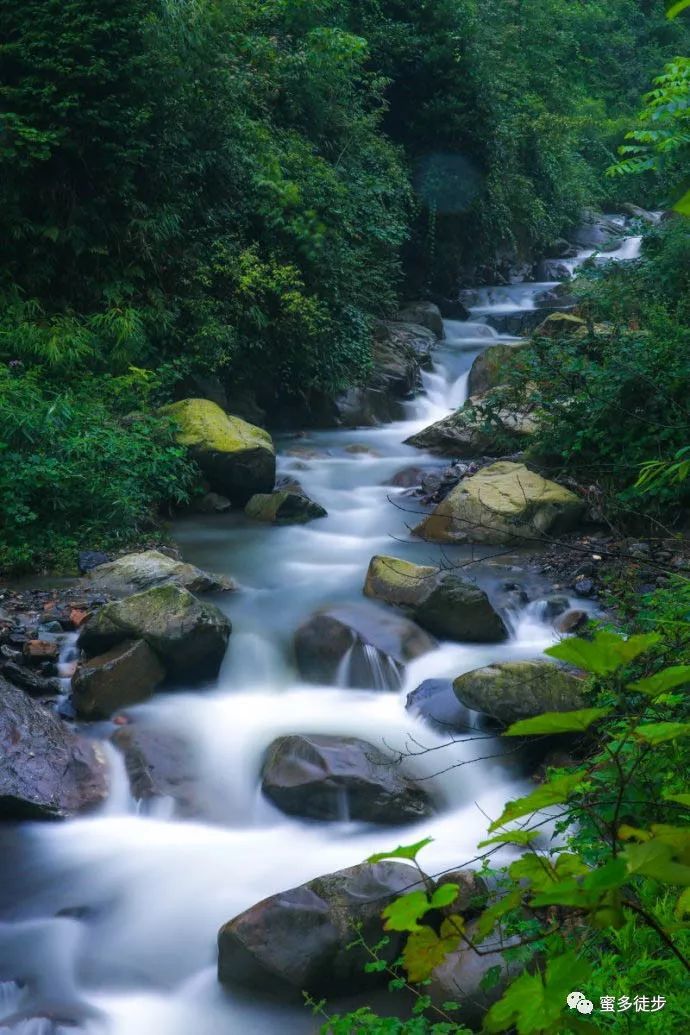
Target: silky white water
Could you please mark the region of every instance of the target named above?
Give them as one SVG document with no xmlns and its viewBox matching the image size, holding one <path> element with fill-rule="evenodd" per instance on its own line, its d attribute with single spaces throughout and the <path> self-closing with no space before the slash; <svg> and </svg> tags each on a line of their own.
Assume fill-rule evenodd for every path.
<svg viewBox="0 0 690 1035">
<path fill-rule="evenodd" d="M 364 860 L 371 852 L 432 836 L 423 862 L 432 873 L 466 862 L 507 798 L 521 793 L 524 778 L 501 754 L 494 741 L 462 739 L 455 743 L 405 710 L 405 695 L 427 678 L 449 678 L 496 660 L 538 657 L 555 636 L 535 606 L 510 614 L 511 639 L 500 645 L 443 644 L 399 673 L 400 689 L 380 689 L 396 683 L 389 658 L 369 653 L 370 689 L 352 689 L 346 658 L 335 686 L 306 685 L 297 678 L 289 649 L 294 630 L 317 608 L 332 604 L 356 605 L 373 622 L 382 610 L 361 595 L 370 556 L 386 552 L 421 562 L 439 563 L 439 550 L 409 535 L 423 508 L 416 499 L 387 483 L 404 467 L 444 467 L 445 462 L 402 444 L 408 436 L 459 406 L 466 396 L 467 373 L 477 352 L 501 338 L 485 324 L 449 322 L 432 371 L 424 374 L 424 392 L 408 406 L 407 420 L 377 428 L 316 432 L 280 441 L 279 473 L 295 476 L 329 516 L 305 526 L 272 528 L 237 515 L 181 520 L 174 531 L 188 561 L 234 576 L 241 590 L 216 601 L 232 618 L 234 630 L 219 681 L 212 687 L 159 695 L 129 712 L 134 719 L 183 736 L 191 748 L 200 816 L 181 819 L 172 800 L 145 809 L 131 799 L 121 758 L 110 749 L 112 796 L 99 815 L 59 824 L 26 824 L 0 833 L 0 1028 L 24 1035 L 67 1035 L 69 1021 L 90 1035 L 265 1035 L 306 1035 L 318 1026 L 306 1009 L 219 988 L 215 978 L 216 934 L 220 925 L 267 895 Z M 341 823 L 315 823 L 284 816 L 260 796 L 260 770 L 265 750 L 276 736 L 302 732 L 343 734 L 417 753 L 404 763 L 408 772 L 424 780 L 438 810 L 434 817 L 403 828 L 377 828 L 347 821 L 346 802 Z M 517 291 L 494 290 L 483 309 L 526 308 L 545 285 L 524 285 Z M 469 569 L 488 591 L 513 574 L 510 559 L 499 558 Z M 465 562 L 482 555 L 468 548 L 446 548 L 445 561 Z M 438 750 L 419 755 L 419 745 Z"/>
</svg>

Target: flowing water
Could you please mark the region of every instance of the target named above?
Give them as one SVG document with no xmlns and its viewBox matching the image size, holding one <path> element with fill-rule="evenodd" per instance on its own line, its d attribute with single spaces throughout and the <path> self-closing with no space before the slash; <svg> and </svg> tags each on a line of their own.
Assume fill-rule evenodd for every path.
<svg viewBox="0 0 690 1035">
<path fill-rule="evenodd" d="M 406 420 L 373 429 L 322 431 L 279 441 L 279 473 L 298 478 L 307 493 L 328 509 L 328 517 L 304 526 L 272 528 L 237 515 L 180 520 L 174 532 L 187 561 L 234 576 L 241 590 L 216 601 L 232 617 L 234 632 L 220 677 L 213 687 L 160 695 L 130 712 L 135 721 L 183 736 L 191 748 L 198 813 L 186 819 L 170 799 L 145 810 L 131 799 L 122 761 L 109 750 L 112 792 L 100 814 L 60 824 L 25 824 L 0 835 L 0 1029 L 23 1035 L 68 1035 L 70 1022 L 92 1035 L 215 1035 L 314 1032 L 315 1025 L 307 1010 L 220 989 L 215 978 L 215 935 L 220 925 L 263 897 L 365 859 L 370 853 L 430 836 L 435 839 L 423 858 L 428 870 L 437 872 L 472 858 L 491 818 L 526 785 L 523 775 L 484 740 L 453 742 L 405 709 L 406 695 L 426 678 L 450 678 L 492 661 L 537 657 L 555 638 L 537 602 L 508 614 L 511 638 L 499 646 L 446 643 L 403 668 L 363 642 L 340 665 L 336 686 L 313 686 L 299 681 L 289 647 L 296 627 L 323 605 L 356 606 L 362 623 L 379 622 L 383 609 L 362 597 L 362 584 L 371 556 L 385 552 L 423 563 L 439 563 L 439 550 L 410 536 L 422 508 L 417 499 L 389 482 L 404 467 L 442 468 L 446 463 L 403 444 L 408 436 L 459 406 L 465 400 L 468 371 L 476 354 L 502 338 L 483 321 L 488 314 L 533 307 L 535 298 L 551 285 L 525 284 L 483 291 L 470 323 L 446 322 L 446 339 L 436 351 L 433 371 L 424 374 L 424 391 L 408 405 Z M 314 823 L 283 815 L 262 798 L 259 787 L 262 757 L 274 737 L 299 732 L 352 735 L 397 749 L 437 748 L 406 760 L 407 772 L 423 779 L 436 804 L 436 816 L 398 830 L 349 822 L 345 799 L 339 823 Z M 521 577 L 514 558 L 496 557 L 485 557 L 469 570 L 491 594 L 500 582 Z M 445 549 L 445 561 L 463 563 L 483 557 L 468 547 Z M 622 247 L 636 253 L 632 239 Z"/>
</svg>

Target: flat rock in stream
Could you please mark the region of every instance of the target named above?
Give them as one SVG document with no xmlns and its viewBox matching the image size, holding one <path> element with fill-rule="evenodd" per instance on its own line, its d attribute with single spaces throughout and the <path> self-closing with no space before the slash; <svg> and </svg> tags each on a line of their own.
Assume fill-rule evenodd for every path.
<svg viewBox="0 0 690 1035">
<path fill-rule="evenodd" d="M 158 657 L 144 640 L 127 640 L 105 653 L 79 665 L 72 679 L 72 691 L 74 706 L 79 717 L 89 719 L 109 718 L 116 711 L 144 700 L 150 696 L 165 677 L 165 671 Z"/>
<path fill-rule="evenodd" d="M 264 994 L 268 990 L 282 998 L 298 999 L 304 991 L 316 996 L 349 995 L 388 984 L 389 976 L 386 972 L 366 973 L 364 967 L 370 958 L 365 949 L 350 944 L 357 939 L 358 927 L 366 945 L 378 944 L 383 934 L 381 912 L 390 901 L 419 884 L 419 871 L 405 864 L 383 862 L 375 864 L 366 863 L 316 878 L 302 885 L 264 899 L 223 926 L 218 935 L 218 976 L 221 983 L 231 988 L 240 985 Z M 388 944 L 382 948 L 382 957 L 390 962 L 399 955 L 405 936 L 390 931 Z"/>
<path fill-rule="evenodd" d="M 360 820 L 382 824 L 397 824 L 416 821 L 433 813 L 432 805 L 426 792 L 403 774 L 393 760 L 371 744 L 358 738 L 322 735 L 294 735 L 279 738 L 270 745 L 262 773 L 262 792 L 279 808 L 286 813 L 320 820 Z"/>
<path fill-rule="evenodd" d="M 459 701 L 468 708 L 485 715 L 502 725 L 506 726 L 523 719 L 532 718 L 546 712 L 566 712 L 580 709 L 586 706 L 583 690 L 584 682 L 582 676 L 549 662 L 541 661 L 514 661 L 489 665 L 463 674 L 454 681 L 454 691 Z"/>
<path fill-rule="evenodd" d="M 55 714 L 0 676 L 0 820 L 64 818 L 100 804 L 107 796 L 108 784 L 105 760 L 97 743 L 77 735 Z"/>
<path fill-rule="evenodd" d="M 125 596 L 163 585 L 174 585 L 195 593 L 233 590 L 237 587 L 228 577 L 207 572 L 192 565 L 174 559 L 156 550 L 151 550 L 126 555 L 108 563 L 98 565 L 89 573 L 89 582 L 94 590 L 113 596 Z"/>
<path fill-rule="evenodd" d="M 251 519 L 279 525 L 302 524 L 327 516 L 327 511 L 319 504 L 312 500 L 302 492 L 295 492 L 282 489 L 271 493 L 254 495 L 248 502 L 245 508 L 246 515 Z"/>
</svg>

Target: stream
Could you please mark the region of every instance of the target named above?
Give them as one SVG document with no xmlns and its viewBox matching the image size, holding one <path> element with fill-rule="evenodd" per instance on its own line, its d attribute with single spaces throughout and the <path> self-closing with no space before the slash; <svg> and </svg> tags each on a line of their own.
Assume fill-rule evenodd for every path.
<svg viewBox="0 0 690 1035">
<path fill-rule="evenodd" d="M 469 323 L 449 321 L 420 395 L 406 405 L 405 420 L 375 428 L 321 431 L 278 438 L 279 474 L 297 478 L 309 496 L 328 509 L 328 517 L 303 526 L 272 527 L 235 515 L 180 518 L 172 532 L 188 562 L 234 577 L 241 589 L 214 601 L 233 619 L 233 634 L 220 677 L 212 687 L 165 694 L 128 711 L 136 720 L 183 736 L 192 746 L 200 816 L 187 819 L 166 799 L 144 809 L 131 798 L 121 757 L 109 747 L 112 793 L 100 813 L 58 824 L 29 823 L 0 830 L 0 1030 L 22 1035 L 67 1035 L 71 1032 L 114 1035 L 308 1035 L 318 1028 L 308 1010 L 221 989 L 216 980 L 216 933 L 221 924 L 268 895 L 364 860 L 371 853 L 432 836 L 422 860 L 429 873 L 472 859 L 492 817 L 529 786 L 528 776 L 484 741 L 455 740 L 405 709 L 406 695 L 426 679 L 454 677 L 494 661 L 537 657 L 556 638 L 552 626 L 541 619 L 538 600 L 550 587 L 532 585 L 533 603 L 505 614 L 512 634 L 504 644 L 446 644 L 408 664 L 401 678 L 375 650 L 364 654 L 368 688 L 355 690 L 347 663 L 340 667 L 337 686 L 316 686 L 299 681 L 289 655 L 293 631 L 318 608 L 333 604 L 355 606 L 374 622 L 382 607 L 363 598 L 362 588 L 370 557 L 384 552 L 420 563 L 439 563 L 439 549 L 409 536 L 421 502 L 389 481 L 405 467 L 444 468 L 448 462 L 403 444 L 406 438 L 464 403 L 470 365 L 483 348 L 508 339 L 490 327 L 490 316 L 532 309 L 540 295 L 557 285 L 525 283 L 509 287 L 478 290 Z M 406 772 L 424 780 L 438 810 L 433 817 L 398 829 L 351 822 L 321 823 L 285 816 L 262 798 L 259 785 L 263 754 L 277 735 L 308 732 L 347 735 L 403 749 L 415 742 L 438 750 L 405 760 Z M 469 570 L 491 597 L 505 580 L 527 578 L 518 557 L 470 547 L 449 547 L 444 552 L 449 562 L 478 561 Z M 640 239 L 628 237 L 613 260 L 635 258 Z"/>
</svg>

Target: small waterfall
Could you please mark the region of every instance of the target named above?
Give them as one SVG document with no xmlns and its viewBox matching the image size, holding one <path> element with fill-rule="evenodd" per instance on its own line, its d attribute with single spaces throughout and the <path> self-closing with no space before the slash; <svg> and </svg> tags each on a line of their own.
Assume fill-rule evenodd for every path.
<svg viewBox="0 0 690 1035">
<path fill-rule="evenodd" d="M 350 688 L 383 690 L 398 690 L 403 684 L 403 667 L 392 658 L 370 643 L 358 638 L 348 650 L 341 661 L 336 675 L 336 685 L 341 688 Z"/>
</svg>

